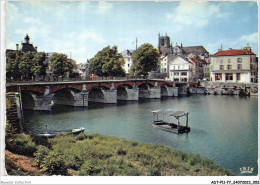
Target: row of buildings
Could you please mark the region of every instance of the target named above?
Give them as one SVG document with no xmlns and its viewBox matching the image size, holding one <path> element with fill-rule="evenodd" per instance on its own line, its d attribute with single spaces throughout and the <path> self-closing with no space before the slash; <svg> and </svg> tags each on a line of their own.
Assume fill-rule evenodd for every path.
<svg viewBox="0 0 260 185">
<path fill-rule="evenodd" d="M 202 80 L 217 82 L 251 83 L 258 83 L 258 57 L 256 57 L 256 54 L 251 51 L 251 47 L 245 47 L 242 49 L 234 49 L 224 50 L 220 49 L 216 54 L 210 55 L 208 51 L 202 46 L 192 46 L 184 47 L 183 44 L 173 46 L 170 41 L 170 37 L 166 35 L 162 37 L 159 33 L 158 38 L 158 49 L 160 54 L 159 63 L 159 69 L 160 75 L 172 81 L 179 82 L 198 82 Z M 133 62 L 131 56 L 134 50 L 126 50 L 122 52 L 122 54 L 125 60 L 125 65 L 123 66 L 126 72 L 129 73 L 130 68 Z"/>
<path fill-rule="evenodd" d="M 230 82 L 253 83 L 258 83 L 258 57 L 251 51 L 251 47 L 246 47 L 242 49 L 234 49 L 224 50 L 220 49 L 217 53 L 210 55 L 208 51 L 202 46 L 192 46 L 184 47 L 183 44 L 179 45 L 176 43 L 174 47 L 170 41 L 170 37 L 166 35 L 162 37 L 159 33 L 158 38 L 158 49 L 160 54 L 158 71 L 156 72 L 161 77 L 177 82 L 198 82 L 202 80 L 217 82 Z M 125 63 L 123 67 L 126 73 L 129 74 L 131 66 L 133 63 L 132 56 L 133 50 L 124 50 L 122 53 Z M 74 65 L 74 70 L 78 72 L 83 79 L 90 75 L 88 72 L 88 63 L 84 64 L 77 64 L 75 60 L 71 59 L 70 60 Z M 24 52 L 32 51 L 37 53 L 37 47 L 35 47 L 30 42 L 30 38 L 28 34 L 26 34 L 20 50 Z M 48 64 L 53 53 L 46 53 L 46 63 Z M 48 65 L 47 73 L 48 79 L 52 77 L 50 66 Z M 19 45 L 16 43 L 16 49 L 19 50 Z"/>
</svg>

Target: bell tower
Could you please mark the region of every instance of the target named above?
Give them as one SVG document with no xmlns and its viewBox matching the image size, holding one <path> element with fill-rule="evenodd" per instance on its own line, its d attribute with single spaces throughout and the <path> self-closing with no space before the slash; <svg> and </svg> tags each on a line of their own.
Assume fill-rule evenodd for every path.
<svg viewBox="0 0 260 185">
<path fill-rule="evenodd" d="M 167 36 L 167 34 L 164 36 L 160 36 L 160 33 L 158 36 L 158 48 L 160 53 L 164 53 L 171 54 L 172 52 L 172 48 L 170 40 L 170 38 L 171 37 Z"/>
<path fill-rule="evenodd" d="M 28 33 L 27 33 L 24 39 L 24 43 L 27 44 L 31 43 L 30 42 L 30 37 L 28 35 Z"/>
</svg>

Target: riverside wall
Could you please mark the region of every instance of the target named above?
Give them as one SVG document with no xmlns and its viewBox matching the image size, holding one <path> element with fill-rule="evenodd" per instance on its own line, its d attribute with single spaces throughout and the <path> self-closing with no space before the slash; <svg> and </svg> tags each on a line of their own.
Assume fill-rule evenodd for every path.
<svg viewBox="0 0 260 185">
<path fill-rule="evenodd" d="M 233 95 L 252 96 L 257 96 L 258 94 L 258 84 L 256 83 L 246 83 L 248 84 L 242 83 L 232 83 L 214 82 L 202 82 L 200 87 L 186 87 L 187 89 L 187 94 L 203 94 L 222 95 Z"/>
</svg>

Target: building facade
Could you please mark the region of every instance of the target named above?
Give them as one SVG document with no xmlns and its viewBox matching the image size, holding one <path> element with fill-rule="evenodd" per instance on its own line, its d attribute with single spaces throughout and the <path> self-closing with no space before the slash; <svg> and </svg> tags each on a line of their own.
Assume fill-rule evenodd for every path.
<svg viewBox="0 0 260 185">
<path fill-rule="evenodd" d="M 180 82 L 192 82 L 193 78 L 192 70 L 193 64 L 192 62 L 185 58 L 180 56 L 178 56 L 170 62 L 170 73 L 169 77 L 171 81 Z"/>
<path fill-rule="evenodd" d="M 228 82 L 249 83 L 253 83 L 256 81 L 256 77 L 253 72 L 255 72 L 255 65 L 257 62 L 255 53 L 252 52 L 250 47 L 246 47 L 243 49 L 238 49 L 220 50 L 211 56 L 210 63 L 210 80 L 216 82 Z"/>
<path fill-rule="evenodd" d="M 179 56 L 192 63 L 192 69 L 193 77 L 192 81 L 195 82 L 204 79 L 209 80 L 209 52 L 202 46 L 191 46 L 183 47 L 183 46 L 182 42 L 180 46 L 176 43 L 177 44 L 173 47 L 170 41 L 170 37 L 166 35 L 162 37 L 159 33 L 158 38 L 158 48 L 160 55 L 159 62 L 160 68 L 160 72 L 163 73 L 169 78 L 171 75 L 170 63 L 175 59 L 179 57 Z"/>
<path fill-rule="evenodd" d="M 130 69 L 133 63 L 132 56 L 132 54 L 134 50 L 125 50 L 121 52 L 123 56 L 123 58 L 125 62 L 126 63 L 122 66 L 126 73 L 127 74 L 128 74 L 130 73 Z"/>
</svg>

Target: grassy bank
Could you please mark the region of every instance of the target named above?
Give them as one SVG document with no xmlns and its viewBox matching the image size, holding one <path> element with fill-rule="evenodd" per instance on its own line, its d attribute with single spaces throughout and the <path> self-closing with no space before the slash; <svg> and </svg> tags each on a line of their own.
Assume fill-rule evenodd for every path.
<svg viewBox="0 0 260 185">
<path fill-rule="evenodd" d="M 17 152 L 26 155 L 31 158 L 27 160 L 30 171 L 22 165 L 18 166 L 23 171 L 18 172 L 16 163 L 10 157 L 6 157 L 7 172 L 11 175 L 21 175 L 25 174 L 30 175 L 74 175 L 85 176 L 89 175 L 96 176 L 110 176 L 114 175 L 119 176 L 175 176 L 217 176 L 232 175 L 229 171 L 214 164 L 212 160 L 204 158 L 197 154 L 188 154 L 184 152 L 160 145 L 153 145 L 145 143 L 140 143 L 136 141 L 129 141 L 125 139 L 97 134 L 90 134 L 82 133 L 78 136 L 64 135 L 60 135 L 45 142 L 45 145 L 34 145 L 30 139 L 24 135 L 19 137 L 18 142 L 19 148 L 29 148 L 29 153 L 21 149 Z M 12 147 L 9 147 L 12 151 L 17 153 Z M 13 141 L 13 145 L 17 143 Z"/>
</svg>

